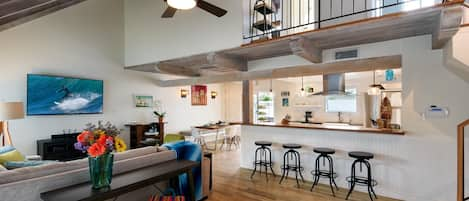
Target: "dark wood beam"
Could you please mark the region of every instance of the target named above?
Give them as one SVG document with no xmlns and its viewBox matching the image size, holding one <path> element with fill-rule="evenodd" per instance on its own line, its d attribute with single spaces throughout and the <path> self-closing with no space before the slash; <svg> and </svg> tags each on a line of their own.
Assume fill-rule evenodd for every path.
<svg viewBox="0 0 469 201">
<path fill-rule="evenodd" d="M 9 1 L 4 1 L 0 6 L 0 31 L 6 30 L 19 25 L 36 19 L 55 12 L 62 9 L 69 7 L 87 0 L 51 0 L 47 1 L 35 0 L 31 1 L 27 0 L 11 0 Z"/>
<path fill-rule="evenodd" d="M 0 4 L 0 18 L 5 16 L 14 14 L 18 12 L 20 12 L 25 9 L 29 9 L 38 5 L 50 2 L 52 0 L 31 0 L 27 1 L 23 0 L 11 0 L 4 3 Z"/>
</svg>

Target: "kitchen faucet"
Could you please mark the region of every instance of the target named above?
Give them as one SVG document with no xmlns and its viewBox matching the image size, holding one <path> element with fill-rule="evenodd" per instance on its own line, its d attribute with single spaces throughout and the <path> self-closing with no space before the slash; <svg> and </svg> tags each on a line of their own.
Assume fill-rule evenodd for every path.
<svg viewBox="0 0 469 201">
<path fill-rule="evenodd" d="M 338 121 L 339 123 L 343 123 L 343 121 L 342 112 L 338 112 Z"/>
</svg>

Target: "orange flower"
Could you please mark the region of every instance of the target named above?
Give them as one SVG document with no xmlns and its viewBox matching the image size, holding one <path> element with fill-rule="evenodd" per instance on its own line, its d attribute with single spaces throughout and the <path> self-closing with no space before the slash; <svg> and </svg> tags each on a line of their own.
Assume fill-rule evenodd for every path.
<svg viewBox="0 0 469 201">
<path fill-rule="evenodd" d="M 83 132 L 77 136 L 77 141 L 83 144 L 84 143 L 86 142 L 86 138 L 88 138 L 88 137 L 91 133 L 89 131 L 85 131 Z"/>
<path fill-rule="evenodd" d="M 106 145 L 106 141 L 107 139 L 106 135 L 101 135 L 97 141 L 97 143 L 101 144 L 102 145 Z"/>
<path fill-rule="evenodd" d="M 103 145 L 99 143 L 97 143 L 93 144 L 90 148 L 89 146 L 88 153 L 91 157 L 97 157 L 103 155 L 106 151 L 106 147 Z"/>
</svg>

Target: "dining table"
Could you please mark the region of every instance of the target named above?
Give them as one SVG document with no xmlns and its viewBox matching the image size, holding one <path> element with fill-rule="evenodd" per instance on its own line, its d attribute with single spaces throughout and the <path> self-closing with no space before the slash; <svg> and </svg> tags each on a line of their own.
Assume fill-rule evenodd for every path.
<svg viewBox="0 0 469 201">
<path fill-rule="evenodd" d="M 217 149 L 218 142 L 220 131 L 230 126 L 229 124 L 211 124 L 209 125 L 198 126 L 194 127 L 194 128 L 198 129 L 199 135 L 203 137 L 202 132 L 207 131 L 215 132 L 215 141 L 214 146 L 215 147 L 211 148 L 206 145 L 206 149 L 212 151 L 216 151 Z M 226 138 L 224 138 L 225 142 L 226 144 Z"/>
</svg>

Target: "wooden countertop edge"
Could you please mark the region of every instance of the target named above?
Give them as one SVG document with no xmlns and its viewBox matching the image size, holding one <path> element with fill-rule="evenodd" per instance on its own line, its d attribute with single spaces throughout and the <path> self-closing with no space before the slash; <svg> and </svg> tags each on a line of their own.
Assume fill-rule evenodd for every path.
<svg viewBox="0 0 469 201">
<path fill-rule="evenodd" d="M 243 123 L 230 123 L 233 125 L 257 126 L 265 127 L 269 127 L 290 128 L 309 129 L 337 131 L 356 132 L 366 133 L 375 134 L 399 135 L 405 135 L 405 131 L 401 130 L 381 129 L 369 128 L 355 129 L 351 129 L 343 128 L 345 129 L 337 128 L 316 127 L 310 126 L 290 125 L 274 124 L 276 125 L 262 124 L 253 124 L 247 123 L 249 124 Z"/>
</svg>

